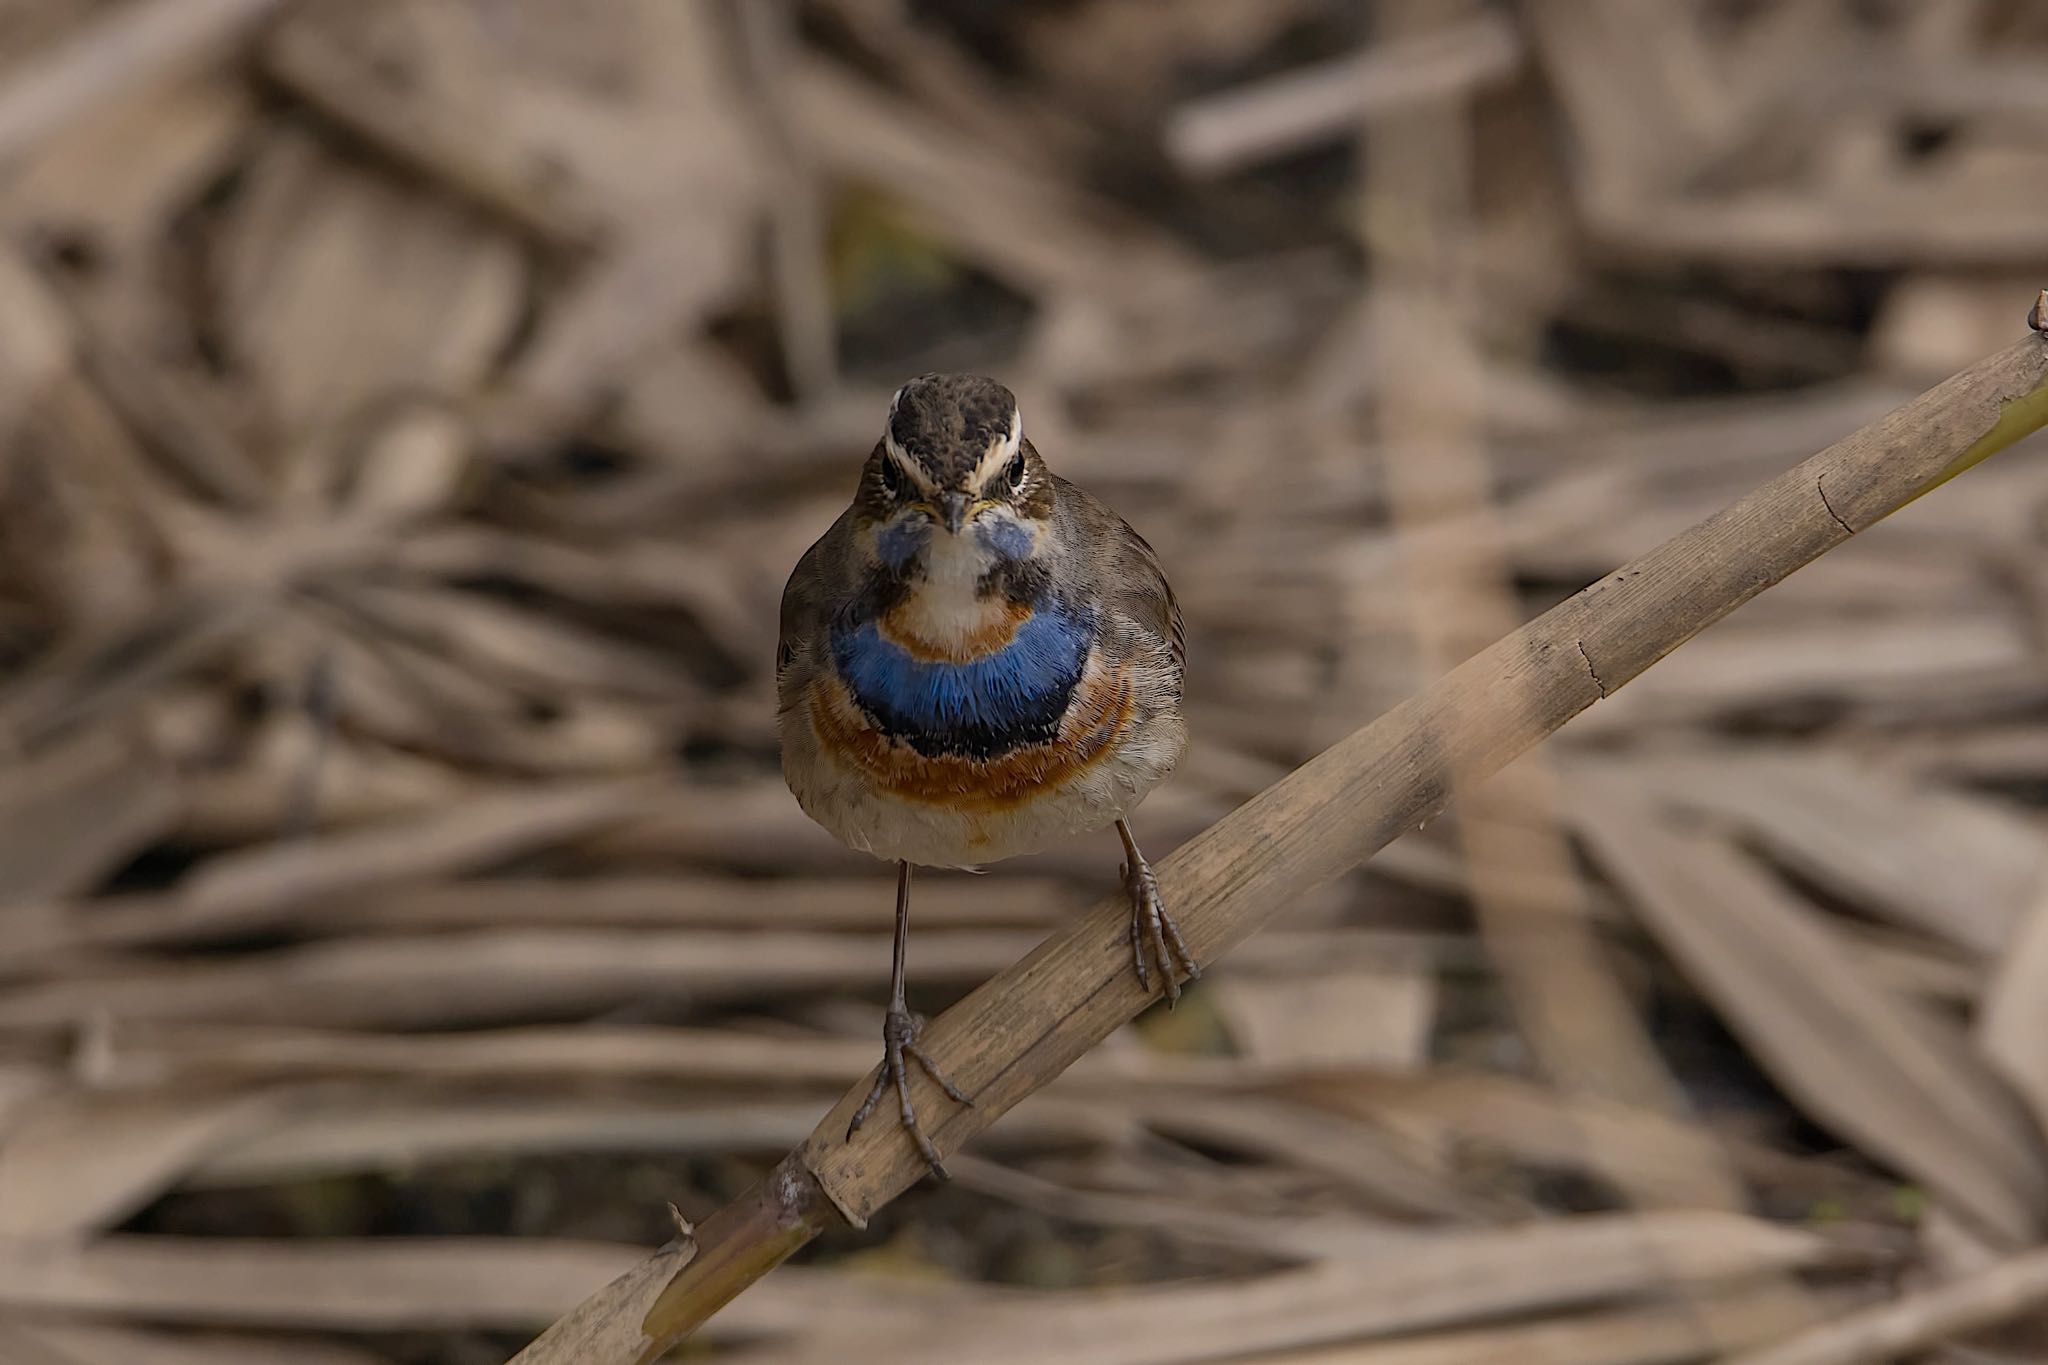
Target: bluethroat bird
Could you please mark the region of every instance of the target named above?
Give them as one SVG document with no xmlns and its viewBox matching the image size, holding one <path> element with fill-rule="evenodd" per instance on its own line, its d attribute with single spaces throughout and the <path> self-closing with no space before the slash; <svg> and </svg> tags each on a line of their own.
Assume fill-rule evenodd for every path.
<svg viewBox="0 0 2048 1365">
<path fill-rule="evenodd" d="M 1114 511 L 1050 470 L 1023 431 L 1015 396 L 1000 383 L 975 375 L 937 374 L 913 378 L 892 397 L 883 434 L 865 462 L 852 503 L 798 562 L 782 597 L 777 669 L 782 768 L 804 812 L 847 845 L 898 864 L 891 999 L 883 1028 L 885 1063 L 847 1133 L 856 1132 L 893 1085 L 903 1126 L 938 1177 L 946 1173 L 912 1106 L 907 1063 L 915 1061 L 954 1102 L 971 1103 L 921 1048 L 904 992 L 911 865 L 974 868 L 1114 824 L 1123 842 L 1134 972 L 1148 991 L 1155 967 L 1170 1002 L 1198 971 L 1125 817 L 1178 762 L 1187 743 L 1181 709 L 1184 650 L 1181 612 L 1151 546 Z"/>
</svg>

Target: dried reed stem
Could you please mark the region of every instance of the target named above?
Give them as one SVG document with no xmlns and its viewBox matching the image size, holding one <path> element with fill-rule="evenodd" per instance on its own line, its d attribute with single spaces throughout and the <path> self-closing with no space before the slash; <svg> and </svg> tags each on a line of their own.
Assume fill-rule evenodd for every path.
<svg viewBox="0 0 2048 1365">
<path fill-rule="evenodd" d="M 1866 527 L 2048 423 L 2048 337 L 2033 335 L 1960 373 L 1576 594 L 1323 753 L 1207 829 L 1156 868 L 1197 960 L 1215 961 L 1302 895 L 1352 866 L 1449 802 L 1453 775 L 1492 773 L 1722 616 Z M 942 1152 L 954 1151 L 1153 1001 L 1128 971 L 1127 906 L 1119 896 L 1092 908 L 933 1022 L 923 1041 L 975 1103 L 956 1107 L 921 1075 L 912 1079 L 927 1129 Z M 675 1275 L 647 1309 L 638 1362 L 652 1362 L 838 1215 L 857 1225 L 921 1178 L 925 1168 L 911 1142 L 892 1124 L 869 1124 L 848 1142 L 847 1121 L 872 1079 L 856 1084 L 763 1185 L 703 1225 L 701 1253 Z M 537 1344 L 517 1358 L 521 1365 L 554 1365 L 568 1359 Z M 578 1365 L 627 1359 L 581 1356 Z"/>
<path fill-rule="evenodd" d="M 2039 1309 L 2048 1296 L 2048 1251 L 2033 1250 L 1894 1301 L 1870 1306 L 1822 1323 L 1754 1351 L 1727 1357 L 1723 1365 L 1853 1365 L 1894 1360 L 1970 1333 L 1995 1327 Z"/>
</svg>

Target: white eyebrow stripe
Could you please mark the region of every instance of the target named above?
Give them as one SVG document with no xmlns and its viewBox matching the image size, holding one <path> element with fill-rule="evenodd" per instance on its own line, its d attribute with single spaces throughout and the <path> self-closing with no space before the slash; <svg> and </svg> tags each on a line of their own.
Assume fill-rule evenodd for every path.
<svg viewBox="0 0 2048 1365">
<path fill-rule="evenodd" d="M 1007 464 L 1017 453 L 1021 445 L 1021 411 L 1014 408 L 1008 433 L 1002 440 L 992 445 L 977 463 L 974 477 L 977 485 L 984 481 Z"/>
<path fill-rule="evenodd" d="M 892 432 L 885 430 L 883 445 L 886 455 L 911 477 L 914 482 L 922 491 L 931 492 L 935 487 L 922 468 L 896 441 Z"/>
</svg>

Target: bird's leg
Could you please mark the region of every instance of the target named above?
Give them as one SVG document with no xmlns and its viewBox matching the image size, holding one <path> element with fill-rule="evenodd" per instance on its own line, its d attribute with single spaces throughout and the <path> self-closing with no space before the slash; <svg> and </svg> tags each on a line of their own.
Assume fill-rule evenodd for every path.
<svg viewBox="0 0 2048 1365">
<path fill-rule="evenodd" d="M 1178 972 L 1184 969 L 1189 980 L 1200 978 L 1200 972 L 1173 918 L 1166 912 L 1156 877 L 1137 846 L 1126 822 L 1120 819 L 1115 824 L 1125 848 L 1126 860 L 1121 872 L 1131 900 L 1130 938 L 1135 968 L 1140 985 L 1149 991 L 1152 964 L 1159 967 L 1170 1009 L 1178 1000 L 1181 993 Z"/>
<path fill-rule="evenodd" d="M 948 1079 L 916 1041 L 923 1022 L 908 1011 L 906 1001 L 906 966 L 910 864 L 902 860 L 899 865 L 892 971 L 892 995 L 884 1026 L 885 1060 L 875 1084 L 851 1120 L 847 1134 L 849 1141 L 893 1085 L 899 1099 L 901 1123 L 934 1173 L 941 1180 L 948 1178 L 938 1152 L 921 1128 L 912 1103 L 906 1059 L 913 1060 L 952 1100 L 971 1107 L 973 1102 Z"/>
</svg>

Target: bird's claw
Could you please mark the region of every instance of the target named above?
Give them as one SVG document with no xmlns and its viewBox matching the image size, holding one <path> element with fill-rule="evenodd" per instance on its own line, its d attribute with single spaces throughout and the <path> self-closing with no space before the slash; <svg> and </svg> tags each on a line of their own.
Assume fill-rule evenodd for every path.
<svg viewBox="0 0 2048 1365">
<path fill-rule="evenodd" d="M 919 1124 L 910 1094 L 908 1060 L 914 1062 L 953 1101 L 972 1108 L 974 1102 L 949 1079 L 917 1041 L 923 1021 L 909 1012 L 891 1009 L 884 1018 L 885 1061 L 873 1087 L 852 1118 L 846 1134 L 850 1141 L 892 1086 L 899 1098 L 901 1126 L 907 1131 L 935 1176 L 942 1180 L 949 1178 L 938 1152 Z"/>
<path fill-rule="evenodd" d="M 1182 970 L 1190 981 L 1200 978 L 1200 971 L 1175 921 L 1166 911 L 1156 878 L 1149 864 L 1142 859 L 1122 864 L 1121 873 L 1131 900 L 1130 938 L 1136 975 L 1142 988 L 1151 991 L 1151 967 L 1158 966 L 1169 1008 L 1177 1004 L 1181 994 L 1179 975 Z"/>
</svg>

